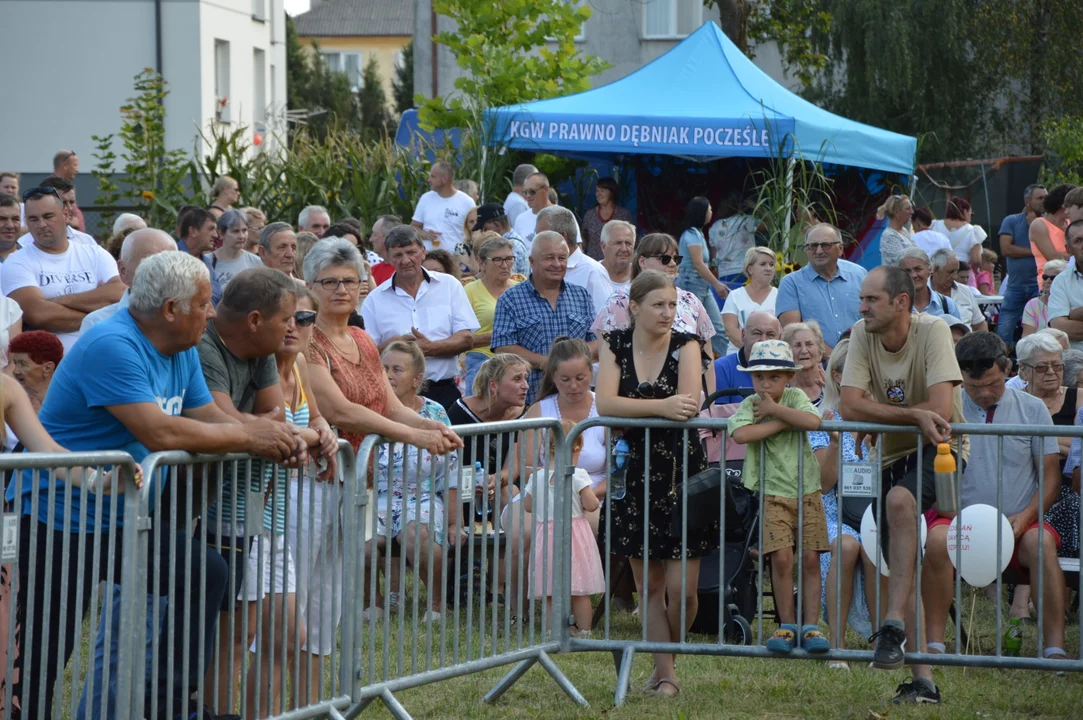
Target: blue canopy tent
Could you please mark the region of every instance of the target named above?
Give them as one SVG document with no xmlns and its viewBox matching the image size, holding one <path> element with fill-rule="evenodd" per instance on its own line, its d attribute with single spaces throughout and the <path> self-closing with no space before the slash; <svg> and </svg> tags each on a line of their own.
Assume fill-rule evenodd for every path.
<svg viewBox="0 0 1083 720">
<path fill-rule="evenodd" d="M 792 138 L 795 155 L 809 160 L 893 172 L 909 177 L 913 171 L 917 140 L 839 117 L 805 100 L 778 84 L 743 54 L 712 21 L 707 23 L 665 54 L 627 76 L 610 84 L 574 95 L 491 109 L 485 112 L 491 143 L 521 150 L 583 156 L 634 153 L 678 156 L 703 160 L 727 157 L 778 157 Z"/>
</svg>

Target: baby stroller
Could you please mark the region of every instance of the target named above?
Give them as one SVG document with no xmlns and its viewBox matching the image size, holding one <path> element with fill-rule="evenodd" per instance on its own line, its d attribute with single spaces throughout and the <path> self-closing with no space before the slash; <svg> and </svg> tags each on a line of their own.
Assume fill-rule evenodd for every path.
<svg viewBox="0 0 1083 720">
<path fill-rule="evenodd" d="M 725 505 L 726 513 L 724 547 L 701 559 L 698 590 L 700 609 L 691 627 L 691 632 L 718 636 L 720 615 L 717 610 L 721 602 L 722 632 L 727 643 L 751 644 L 753 637 L 749 619 L 755 618 L 757 610 L 757 569 L 749 551 L 756 544 L 758 528 L 758 503 L 754 494 L 742 485 L 745 446 L 728 441 L 723 449 L 721 431 L 701 430 L 700 435 L 706 449 L 710 468 L 720 467 L 724 450 L 726 461 Z M 748 396 L 755 391 L 745 388 L 729 388 L 716 391 L 705 400 L 700 417 L 726 419 L 736 411 L 738 404 L 713 404 L 720 396 Z M 724 568 L 719 563 L 724 557 Z"/>
</svg>

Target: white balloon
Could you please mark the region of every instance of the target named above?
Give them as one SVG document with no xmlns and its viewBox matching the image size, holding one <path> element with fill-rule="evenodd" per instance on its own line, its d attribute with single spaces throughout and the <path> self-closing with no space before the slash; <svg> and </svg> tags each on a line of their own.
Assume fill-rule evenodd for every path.
<svg viewBox="0 0 1083 720">
<path fill-rule="evenodd" d="M 986 504 L 975 504 L 962 509 L 957 517 L 953 519 L 948 529 L 947 540 L 948 557 L 954 567 L 956 563 L 956 544 L 957 529 L 961 523 L 962 530 L 959 550 L 961 567 L 956 568 L 964 580 L 973 587 L 984 587 L 994 582 L 1007 567 L 1014 552 L 1014 537 L 1011 525 L 1007 518 L 994 507 Z M 998 563 L 996 555 L 998 518 L 1001 531 L 1001 554 Z"/>
<path fill-rule="evenodd" d="M 869 560 L 875 565 L 879 545 L 878 534 L 873 511 L 873 505 L 870 504 L 866 509 L 862 519 L 860 528 L 861 544 L 864 551 Z M 884 577 L 891 577 L 887 564 L 887 558 L 883 553 L 881 547 L 879 570 Z M 921 521 L 921 544 L 923 552 L 926 543 L 928 530 L 926 518 L 922 514 Z"/>
</svg>

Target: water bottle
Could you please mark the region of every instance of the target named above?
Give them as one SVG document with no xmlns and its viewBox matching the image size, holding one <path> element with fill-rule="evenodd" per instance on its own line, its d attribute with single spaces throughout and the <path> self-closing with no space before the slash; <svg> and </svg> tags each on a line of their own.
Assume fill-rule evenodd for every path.
<svg viewBox="0 0 1083 720">
<path fill-rule="evenodd" d="M 619 438 L 616 442 L 614 448 L 614 466 L 611 470 L 611 475 L 609 481 L 610 497 L 615 500 L 620 500 L 624 498 L 626 494 L 626 481 L 627 465 L 630 449 L 627 441 L 623 438 Z"/>
<path fill-rule="evenodd" d="M 934 463 L 934 479 L 936 495 L 936 507 L 941 514 L 959 512 L 959 501 L 955 481 L 956 464 L 948 443 L 940 443 L 937 448 L 937 453 Z"/>
<path fill-rule="evenodd" d="M 1022 629 L 1018 618 L 1009 619 L 1009 626 L 1004 637 L 1004 655 L 1010 657 L 1019 657 L 1022 643 Z"/>
<path fill-rule="evenodd" d="M 475 487 L 475 491 L 479 496 L 475 503 L 475 513 L 480 518 L 484 518 L 485 514 L 483 508 L 483 498 L 487 492 L 488 476 L 481 462 L 477 461 L 474 466 L 473 475 Z"/>
</svg>

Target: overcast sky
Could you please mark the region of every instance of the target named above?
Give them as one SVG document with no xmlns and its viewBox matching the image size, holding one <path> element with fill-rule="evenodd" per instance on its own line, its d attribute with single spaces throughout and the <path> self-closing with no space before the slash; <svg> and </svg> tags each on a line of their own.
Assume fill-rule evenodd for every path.
<svg viewBox="0 0 1083 720">
<path fill-rule="evenodd" d="M 284 0 L 284 5 L 286 12 L 292 16 L 305 11 L 309 8 L 310 0 Z"/>
</svg>

